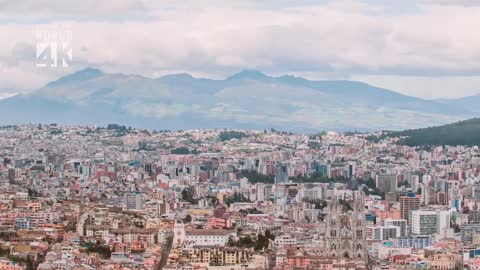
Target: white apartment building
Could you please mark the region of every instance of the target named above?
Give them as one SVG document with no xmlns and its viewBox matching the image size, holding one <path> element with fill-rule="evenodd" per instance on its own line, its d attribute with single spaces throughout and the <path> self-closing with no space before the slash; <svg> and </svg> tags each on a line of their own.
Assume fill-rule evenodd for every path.
<svg viewBox="0 0 480 270">
<path fill-rule="evenodd" d="M 371 226 L 366 228 L 367 239 L 370 240 L 387 240 L 392 239 L 398 237 L 400 237 L 401 233 L 401 228 L 398 226 L 390 225 L 386 225 L 388 226 Z"/>
<path fill-rule="evenodd" d="M 297 240 L 294 236 L 288 235 L 280 235 L 275 238 L 274 243 L 277 247 L 290 246 L 296 245 L 297 244 Z"/>
<path fill-rule="evenodd" d="M 224 246 L 227 244 L 231 231 L 225 230 L 200 229 L 194 229 L 192 230 L 186 230 L 185 237 L 185 242 L 189 245 L 196 246 L 194 245 L 205 246 Z"/>
<path fill-rule="evenodd" d="M 447 210 L 425 209 L 415 210 L 411 212 L 411 233 L 415 235 L 428 235 L 437 233 L 444 234 L 450 227 L 451 212 Z"/>
</svg>

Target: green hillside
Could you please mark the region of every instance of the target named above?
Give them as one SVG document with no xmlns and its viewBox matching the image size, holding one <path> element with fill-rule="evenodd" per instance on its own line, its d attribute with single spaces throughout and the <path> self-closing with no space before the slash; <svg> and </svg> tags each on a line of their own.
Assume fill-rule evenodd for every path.
<svg viewBox="0 0 480 270">
<path fill-rule="evenodd" d="M 466 145 L 471 146 L 476 145 L 480 145 L 480 117 L 441 126 L 418 129 L 414 129 L 389 133 L 385 136 L 394 137 L 405 137 L 400 140 L 401 144 L 412 146 L 431 145 Z"/>
</svg>

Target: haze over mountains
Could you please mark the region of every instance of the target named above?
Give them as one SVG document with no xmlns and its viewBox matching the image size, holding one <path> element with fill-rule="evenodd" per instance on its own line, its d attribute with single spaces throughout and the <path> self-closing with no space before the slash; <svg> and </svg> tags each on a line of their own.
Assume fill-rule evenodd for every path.
<svg viewBox="0 0 480 270">
<path fill-rule="evenodd" d="M 376 130 L 387 129 L 398 130 L 439 125 L 479 116 L 480 112 L 472 99 L 442 100 L 432 101 L 404 95 L 385 89 L 375 87 L 361 82 L 332 80 L 314 81 L 292 76 L 271 77 L 254 70 L 243 71 L 223 80 L 195 78 L 188 74 L 169 75 L 155 79 L 132 75 L 108 74 L 97 69 L 87 68 L 52 82 L 39 89 L 28 94 L 18 95 L 0 100 L 0 124 L 45 123 L 74 124 L 100 124 L 117 123 L 137 127 L 159 129 L 220 128 L 277 129 L 304 132 L 314 132 L 322 130 Z"/>
<path fill-rule="evenodd" d="M 436 101 L 445 104 L 449 104 L 449 105 L 459 109 L 465 109 L 478 115 L 480 115 L 480 94 L 476 94 L 478 95 L 469 96 L 455 99 L 441 99 Z"/>
</svg>

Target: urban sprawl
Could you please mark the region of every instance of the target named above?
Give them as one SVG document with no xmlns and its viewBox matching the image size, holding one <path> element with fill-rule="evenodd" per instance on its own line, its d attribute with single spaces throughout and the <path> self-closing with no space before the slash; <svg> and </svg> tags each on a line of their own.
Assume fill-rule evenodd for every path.
<svg viewBox="0 0 480 270">
<path fill-rule="evenodd" d="M 0 270 L 40 269 L 45 270 L 135 269 L 193 270 L 306 269 L 336 270 L 355 269 L 480 269 L 480 152 L 478 147 L 452 146 L 411 147 L 399 144 L 397 138 L 377 137 L 373 134 L 325 132 L 317 134 L 295 134 L 273 130 L 194 130 L 180 131 L 136 129 L 114 124 L 103 127 L 87 126 L 30 125 L 0 127 Z"/>
</svg>

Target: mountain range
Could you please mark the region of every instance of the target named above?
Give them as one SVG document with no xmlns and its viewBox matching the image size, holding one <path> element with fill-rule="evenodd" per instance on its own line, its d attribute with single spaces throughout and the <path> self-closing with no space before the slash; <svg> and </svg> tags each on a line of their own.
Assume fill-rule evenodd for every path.
<svg viewBox="0 0 480 270">
<path fill-rule="evenodd" d="M 341 80 L 310 80 L 288 75 L 276 77 L 266 75 L 256 70 L 245 70 L 222 80 L 195 78 L 188 74 L 179 74 L 169 75 L 158 78 L 149 78 L 135 75 L 111 74 L 92 68 L 87 68 L 51 82 L 39 89 L 29 93 L 0 99 L 0 124 L 47 123 L 70 124 L 94 124 L 103 125 L 114 123 L 142 128 L 163 129 L 220 128 L 255 129 L 273 128 L 283 130 L 302 132 L 316 132 L 322 130 L 355 130 L 362 131 L 388 129 L 398 130 L 444 124 L 478 116 L 480 111 L 473 98 L 450 100 L 427 100 L 406 95 L 360 82 Z"/>
</svg>

